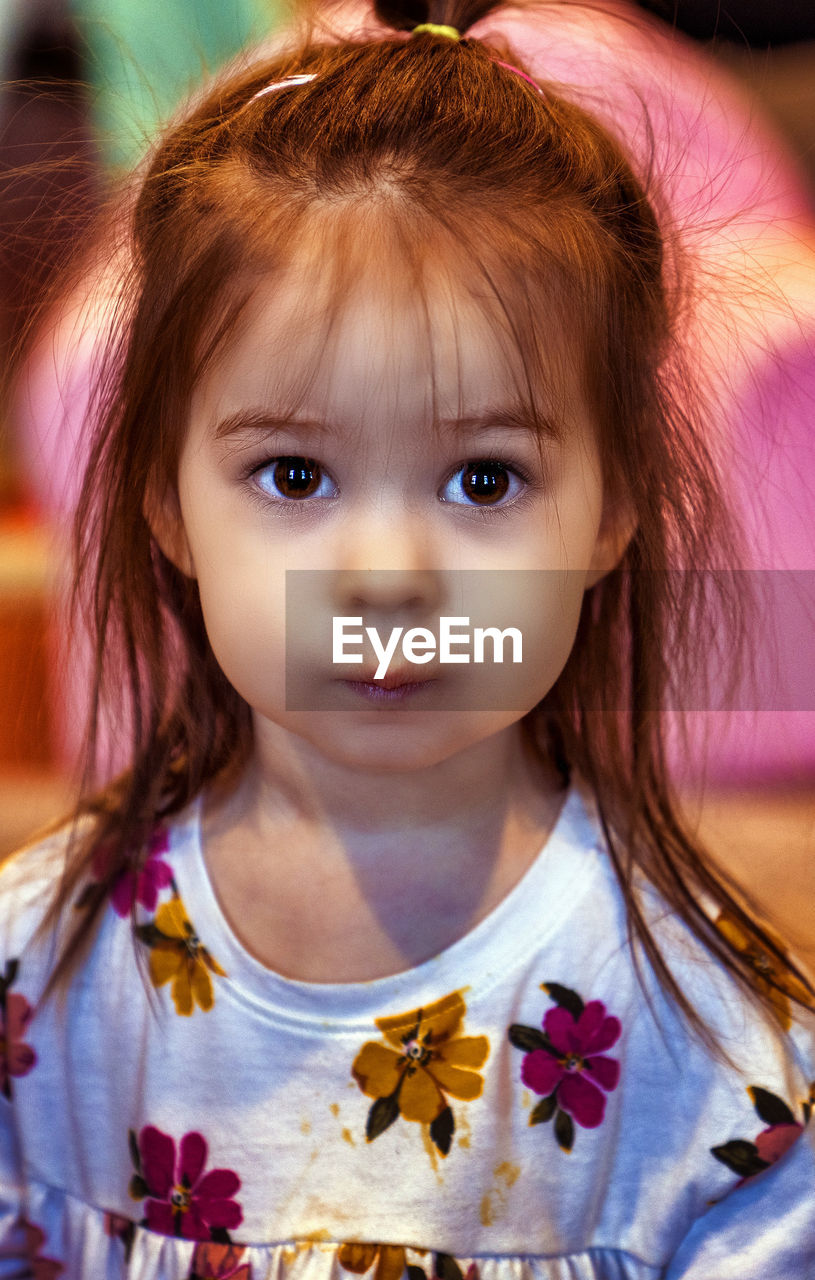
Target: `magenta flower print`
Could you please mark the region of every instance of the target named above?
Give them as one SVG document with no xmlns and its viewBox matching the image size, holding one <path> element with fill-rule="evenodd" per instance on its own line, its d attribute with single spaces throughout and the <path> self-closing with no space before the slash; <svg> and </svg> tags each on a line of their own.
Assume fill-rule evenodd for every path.
<svg viewBox="0 0 815 1280">
<path fill-rule="evenodd" d="M 64 1272 L 64 1266 L 60 1261 L 40 1254 L 40 1252 L 46 1240 L 45 1234 L 41 1228 L 25 1219 L 21 1219 L 21 1224 L 24 1231 L 26 1242 L 25 1246 L 27 1259 L 33 1280 L 54 1280 Z"/>
<path fill-rule="evenodd" d="M 18 960 L 10 960 L 6 966 L 4 974 L 0 979 L 0 1090 L 6 1097 L 11 1098 L 11 1077 L 23 1077 L 32 1070 L 37 1060 L 35 1050 L 23 1039 L 33 1011 L 27 999 L 21 994 L 9 990 L 17 974 Z"/>
<path fill-rule="evenodd" d="M 0 1077 L 3 1092 L 7 1094 L 10 1086 L 9 1077 L 20 1077 L 26 1075 L 36 1063 L 36 1052 L 22 1039 L 33 1011 L 25 997 L 18 993 L 10 993 L 6 997 L 2 1011 L 2 1027 L 0 1027 Z"/>
<path fill-rule="evenodd" d="M 130 914 L 135 901 L 151 912 L 155 911 L 160 891 L 172 884 L 172 872 L 170 866 L 162 860 L 160 855 L 166 853 L 169 847 L 169 838 L 166 830 L 160 829 L 153 835 L 148 846 L 145 861 L 137 874 L 130 868 L 124 870 L 115 880 L 110 891 L 110 903 L 117 915 L 123 918 Z M 107 871 L 109 852 L 104 846 L 97 851 L 93 861 L 93 870 L 96 879 L 103 879 Z"/>
<path fill-rule="evenodd" d="M 619 1038 L 621 1027 L 618 1019 L 606 1016 L 605 1005 L 599 1001 L 591 1001 L 576 1020 L 566 1008 L 558 1007 L 547 1012 L 543 1022 L 543 1030 L 558 1053 L 556 1058 L 547 1050 L 537 1049 L 525 1056 L 520 1075 L 524 1083 L 536 1093 L 546 1096 L 558 1089 L 558 1104 L 572 1116 L 581 1127 L 594 1128 L 602 1122 L 605 1110 L 605 1091 L 615 1090 L 619 1079 L 619 1061 L 603 1056 L 603 1051 L 612 1047 Z"/>
<path fill-rule="evenodd" d="M 530 1114 L 530 1124 L 546 1122 L 554 1117 L 555 1136 L 562 1149 L 570 1151 L 574 1141 L 574 1122 L 584 1128 L 596 1128 L 602 1123 L 606 1108 L 606 1095 L 617 1088 L 620 1074 L 619 1060 L 605 1055 L 621 1036 L 620 1020 L 607 1014 L 603 1001 L 595 1000 L 585 1004 L 577 993 L 556 983 L 544 983 L 543 987 L 557 1004 L 544 1015 L 542 1031 L 515 1023 L 509 1030 L 509 1041 L 526 1053 L 520 1070 L 523 1083 L 542 1098 Z"/>
<path fill-rule="evenodd" d="M 106 1234 L 111 1237 L 120 1240 L 124 1247 L 124 1258 L 126 1262 L 129 1260 L 135 1235 L 135 1223 L 130 1219 L 113 1212 L 104 1212 L 104 1229 Z"/>
<path fill-rule="evenodd" d="M 143 1225 L 159 1233 L 194 1240 L 216 1240 L 229 1242 L 228 1231 L 239 1225 L 243 1219 L 242 1208 L 233 1198 L 242 1183 L 233 1170 L 218 1168 L 205 1172 L 208 1148 L 205 1138 L 196 1131 L 185 1134 L 176 1147 L 174 1139 L 153 1126 L 145 1126 L 137 1136 L 130 1131 L 130 1150 L 137 1171 L 130 1183 L 130 1192 L 134 1199 L 145 1199 Z"/>
</svg>

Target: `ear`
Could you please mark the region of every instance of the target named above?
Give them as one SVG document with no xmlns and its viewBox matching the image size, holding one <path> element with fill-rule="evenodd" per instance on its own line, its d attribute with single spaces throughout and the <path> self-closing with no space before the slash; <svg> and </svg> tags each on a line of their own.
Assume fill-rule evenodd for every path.
<svg viewBox="0 0 815 1280">
<path fill-rule="evenodd" d="M 619 564 L 636 530 L 637 522 L 633 509 L 626 498 L 615 501 L 607 500 L 604 509 L 585 585 L 587 590 L 594 586 Z"/>
<path fill-rule="evenodd" d="M 193 578 L 197 576 L 183 521 L 178 495 L 173 486 L 166 486 L 160 495 L 151 483 L 146 492 L 143 505 L 143 512 L 153 537 L 164 555 L 179 571 L 188 577 Z"/>
</svg>

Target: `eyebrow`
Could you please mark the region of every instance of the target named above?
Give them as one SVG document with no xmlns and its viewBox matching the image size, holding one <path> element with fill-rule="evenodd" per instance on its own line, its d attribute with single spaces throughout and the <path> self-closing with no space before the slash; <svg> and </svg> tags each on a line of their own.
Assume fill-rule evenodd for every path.
<svg viewBox="0 0 815 1280">
<path fill-rule="evenodd" d="M 472 434 L 497 430 L 509 430 L 528 434 L 537 439 L 542 435 L 556 439 L 562 435 L 562 426 L 550 414 L 542 413 L 534 416 L 525 405 L 516 404 L 500 408 L 488 410 L 480 414 L 439 420 L 436 427 L 455 435 Z"/>
<path fill-rule="evenodd" d="M 265 434 L 293 430 L 324 436 L 336 434 L 336 429 L 329 424 L 318 419 L 302 418 L 294 414 L 271 413 L 267 410 L 259 409 L 247 409 L 238 411 L 220 421 L 215 428 L 215 439 L 220 440 L 239 434 L 251 432 Z"/>
<path fill-rule="evenodd" d="M 534 418 L 526 406 L 516 404 L 507 407 L 490 409 L 478 414 L 459 417 L 438 419 L 433 426 L 440 432 L 458 436 L 471 435 L 498 430 L 508 430 L 525 433 L 536 438 L 543 436 L 556 439 L 562 435 L 562 425 L 545 412 Z M 298 417 L 297 413 L 271 413 L 267 410 L 252 408 L 238 411 L 221 420 L 215 428 L 215 439 L 220 440 L 244 433 L 272 434 L 289 430 L 322 438 L 336 436 L 342 431 L 333 424 L 320 419 Z"/>
</svg>

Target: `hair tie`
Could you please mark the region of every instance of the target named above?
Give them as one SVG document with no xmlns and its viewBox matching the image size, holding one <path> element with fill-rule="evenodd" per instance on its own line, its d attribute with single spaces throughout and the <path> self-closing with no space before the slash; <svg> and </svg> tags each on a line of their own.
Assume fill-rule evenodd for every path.
<svg viewBox="0 0 815 1280">
<path fill-rule="evenodd" d="M 316 73 L 298 73 L 275 82 L 263 88 L 254 94 L 249 101 L 252 102 L 258 98 L 269 94 L 283 88 L 292 87 L 308 83 L 316 78 Z"/>
<path fill-rule="evenodd" d="M 411 37 L 424 33 L 438 36 L 460 42 L 461 34 L 455 27 L 448 25 L 431 23 L 427 22 L 416 26 L 410 33 Z"/>
</svg>

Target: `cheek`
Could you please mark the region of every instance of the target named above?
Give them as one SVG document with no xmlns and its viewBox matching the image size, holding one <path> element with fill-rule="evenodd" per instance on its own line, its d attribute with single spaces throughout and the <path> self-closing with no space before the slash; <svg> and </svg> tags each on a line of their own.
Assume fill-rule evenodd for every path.
<svg viewBox="0 0 815 1280">
<path fill-rule="evenodd" d="M 232 556 L 226 557 L 223 550 L 211 549 L 209 556 L 197 558 L 199 592 L 205 625 L 212 650 L 227 679 L 250 706 L 259 710 L 283 706 L 285 699 L 285 619 L 282 589 L 277 591 L 273 574 L 254 571 L 251 564 Z"/>
<path fill-rule="evenodd" d="M 584 573 L 580 572 L 543 574 L 536 615 L 529 623 L 529 633 L 535 649 L 531 656 L 533 667 L 530 675 L 543 697 L 556 682 L 565 666 L 573 646 L 579 620 L 584 591 Z"/>
<path fill-rule="evenodd" d="M 582 604 L 584 573 L 559 570 L 540 570 L 518 575 L 522 592 L 516 595 L 513 604 L 505 610 L 503 626 L 513 625 L 523 636 L 523 663 L 516 665 L 508 662 L 485 669 L 485 679 L 495 690 L 484 688 L 492 706 L 498 693 L 503 692 L 505 705 L 525 714 L 545 696 L 557 681 L 567 661 L 573 646 Z"/>
<path fill-rule="evenodd" d="M 585 576 L 584 572 L 539 567 L 527 569 L 480 570 L 454 574 L 441 612 L 449 616 L 452 654 L 447 660 L 440 655 L 438 703 L 454 712 L 509 714 L 509 722 L 524 715 L 541 700 L 557 680 L 569 656 L 579 620 Z"/>
</svg>

